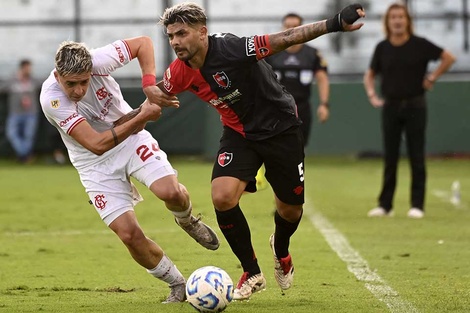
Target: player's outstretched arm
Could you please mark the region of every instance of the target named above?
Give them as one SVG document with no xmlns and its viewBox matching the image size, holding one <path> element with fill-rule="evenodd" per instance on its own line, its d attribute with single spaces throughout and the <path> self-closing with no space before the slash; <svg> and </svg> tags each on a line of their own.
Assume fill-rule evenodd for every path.
<svg viewBox="0 0 470 313">
<path fill-rule="evenodd" d="M 344 8 L 332 18 L 325 20 L 303 25 L 277 33 L 269 35 L 269 40 L 271 47 L 271 54 L 273 54 L 284 50 L 293 45 L 307 42 L 327 33 L 336 32 L 350 32 L 360 29 L 363 25 L 363 23 L 353 24 L 360 18 L 366 17 L 362 5 L 358 4 L 351 4 Z"/>
</svg>

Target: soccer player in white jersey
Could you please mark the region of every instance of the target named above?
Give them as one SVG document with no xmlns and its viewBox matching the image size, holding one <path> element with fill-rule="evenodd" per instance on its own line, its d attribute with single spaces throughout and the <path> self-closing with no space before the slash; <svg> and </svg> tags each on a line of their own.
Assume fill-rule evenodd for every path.
<svg viewBox="0 0 470 313">
<path fill-rule="evenodd" d="M 210 250 L 216 250 L 220 242 L 213 230 L 191 214 L 192 208 L 189 195 L 185 187 L 178 182 L 175 171 L 167 159 L 165 152 L 160 149 L 157 141 L 144 129 L 146 122 L 157 120 L 161 114 L 161 107 L 172 106 L 176 108 L 179 104 L 177 97 L 165 95 L 156 85 L 154 53 L 153 43 L 149 37 L 142 36 L 134 38 L 116 41 L 101 48 L 90 50 L 82 43 L 68 41 L 61 44 L 55 56 L 55 68 L 43 84 L 40 97 L 41 106 L 48 121 L 57 128 L 68 150 L 70 160 L 76 169 L 93 205 L 102 219 L 117 235 L 128 249 L 135 261 L 146 269 L 153 276 L 169 284 L 171 291 L 165 303 L 185 301 L 185 279 L 158 244 L 146 237 L 138 223 L 133 208 L 142 198 L 130 180 L 130 176 L 148 187 L 166 206 L 174 214 L 177 224 L 200 244 Z M 116 126 L 114 122 L 133 110 L 124 99 L 119 84 L 109 75 L 115 70 L 127 64 L 134 58 L 138 59 L 142 74 L 142 87 L 147 99 L 141 104 L 140 109 L 135 117 Z"/>
</svg>

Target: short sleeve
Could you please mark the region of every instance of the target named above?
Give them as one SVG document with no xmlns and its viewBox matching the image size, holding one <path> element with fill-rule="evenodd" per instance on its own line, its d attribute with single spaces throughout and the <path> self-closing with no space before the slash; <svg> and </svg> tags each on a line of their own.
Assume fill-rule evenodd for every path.
<svg viewBox="0 0 470 313">
<path fill-rule="evenodd" d="M 444 49 L 436 45 L 428 40 L 424 38 L 420 38 L 422 39 L 424 48 L 423 51 L 425 53 L 429 60 L 435 60 L 439 59 Z"/>
<path fill-rule="evenodd" d="M 382 50 L 383 44 L 381 43 L 379 43 L 375 48 L 371 61 L 369 67 L 372 70 L 376 73 L 380 73 L 381 71 L 380 55 Z"/>
<path fill-rule="evenodd" d="M 126 41 L 122 40 L 118 40 L 103 47 L 94 49 L 90 51 L 92 55 L 93 59 L 93 74 L 103 75 L 107 75 L 119 68 L 121 68 L 132 60 L 132 56 L 128 45 Z"/>
<path fill-rule="evenodd" d="M 315 59 L 313 68 L 314 72 L 316 72 L 320 70 L 327 72 L 327 66 L 328 66 L 327 62 L 323 57 L 319 50 L 317 49 L 315 49 Z"/>
<path fill-rule="evenodd" d="M 65 133 L 70 134 L 76 125 L 85 120 L 85 117 L 78 113 L 74 104 L 68 100 L 66 96 L 60 95 L 57 93 L 51 93 L 48 95 L 41 95 L 41 103 L 44 113 L 46 117 L 51 123 L 55 124 L 62 129 Z"/>
</svg>

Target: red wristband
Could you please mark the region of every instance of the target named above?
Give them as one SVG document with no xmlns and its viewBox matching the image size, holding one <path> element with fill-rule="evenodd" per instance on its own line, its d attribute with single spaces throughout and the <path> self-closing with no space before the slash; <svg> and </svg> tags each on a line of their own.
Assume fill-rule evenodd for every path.
<svg viewBox="0 0 470 313">
<path fill-rule="evenodd" d="M 142 88 L 145 88 L 151 86 L 155 86 L 156 84 L 156 76 L 151 74 L 144 74 L 142 78 Z"/>
</svg>

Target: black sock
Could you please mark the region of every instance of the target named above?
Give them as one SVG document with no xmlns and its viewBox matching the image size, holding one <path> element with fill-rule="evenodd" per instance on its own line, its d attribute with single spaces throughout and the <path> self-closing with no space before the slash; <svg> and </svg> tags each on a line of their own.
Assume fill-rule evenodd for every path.
<svg viewBox="0 0 470 313">
<path fill-rule="evenodd" d="M 251 276 L 261 272 L 251 242 L 251 233 L 246 219 L 238 204 L 233 208 L 226 211 L 221 211 L 215 210 L 219 227 L 234 253 L 241 263 L 244 272 L 249 272 Z"/>
<path fill-rule="evenodd" d="M 294 233 L 298 227 L 302 216 L 301 216 L 297 222 L 291 223 L 282 218 L 276 210 L 274 215 L 275 225 L 275 234 L 274 243 L 277 258 L 279 259 L 288 256 L 289 252 L 288 250 L 290 242 L 290 238 Z"/>
</svg>

